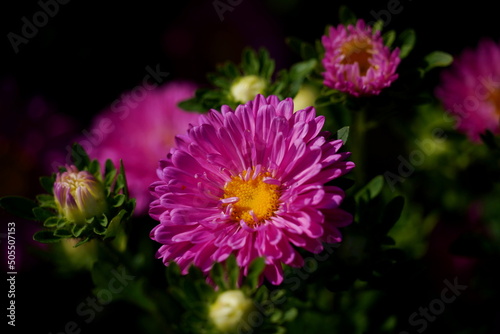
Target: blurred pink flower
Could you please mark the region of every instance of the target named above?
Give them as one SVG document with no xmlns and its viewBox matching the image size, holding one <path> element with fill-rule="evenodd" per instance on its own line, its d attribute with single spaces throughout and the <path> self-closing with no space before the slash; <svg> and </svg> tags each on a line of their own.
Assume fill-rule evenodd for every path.
<svg viewBox="0 0 500 334">
<path fill-rule="evenodd" d="M 120 159 L 123 159 L 130 196 L 136 199 L 136 206 L 135 215 L 145 214 L 152 198 L 148 190 L 149 185 L 157 179 L 156 170 L 159 161 L 174 145 L 174 139 L 175 135 L 186 131 L 190 122 L 195 122 L 198 118 L 198 113 L 185 111 L 177 106 L 179 102 L 193 96 L 197 87 L 192 83 L 177 81 L 155 88 L 143 89 L 143 95 L 130 93 L 123 94 L 121 99 L 117 100 L 110 107 L 95 118 L 91 130 L 86 135 L 85 139 L 79 141 L 91 158 L 99 160 L 103 165 L 107 159 L 111 159 L 118 169 Z"/>
<path fill-rule="evenodd" d="M 354 96 L 369 95 L 378 95 L 382 89 L 389 86 L 398 76 L 396 69 L 400 62 L 399 49 L 391 51 L 384 43 L 379 31 L 372 32 L 372 27 L 366 25 L 361 19 L 354 25 L 330 27 L 329 34 L 322 37 L 322 43 L 325 49 L 325 53 L 322 63 L 325 69 L 324 75 L 324 84 L 333 89 L 348 93 Z"/>
<path fill-rule="evenodd" d="M 480 141 L 480 134 L 488 130 L 495 134 L 500 134 L 500 46 L 489 39 L 481 40 L 476 49 L 465 49 L 455 60 L 450 68 L 442 72 L 441 83 L 435 90 L 436 97 L 441 100 L 443 106 L 451 115 L 455 116 L 457 130 L 467 135 L 473 141 Z"/>
</svg>

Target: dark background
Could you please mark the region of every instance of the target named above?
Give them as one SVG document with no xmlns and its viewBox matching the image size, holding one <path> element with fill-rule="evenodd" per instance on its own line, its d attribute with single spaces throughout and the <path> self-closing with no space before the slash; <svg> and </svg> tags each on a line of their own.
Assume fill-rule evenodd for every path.
<svg viewBox="0 0 500 334">
<path fill-rule="evenodd" d="M 133 88 L 145 76 L 145 67 L 160 64 L 161 69 L 172 74 L 169 79 L 185 78 L 203 82 L 207 71 L 212 71 L 216 63 L 228 60 L 239 61 L 241 49 L 247 45 L 268 48 L 280 67 L 286 67 L 296 60 L 283 41 L 286 36 L 296 36 L 311 42 L 320 38 L 327 24 L 338 24 L 338 6 L 343 2 L 325 1 L 244 0 L 231 11 L 225 12 L 222 23 L 211 0 L 173 1 L 144 1 L 127 3 L 118 1 L 108 1 L 98 4 L 73 0 L 59 7 L 57 14 L 47 22 L 28 43 L 19 45 L 19 51 L 16 55 L 6 35 L 11 32 L 21 35 L 22 16 L 33 22 L 33 15 L 41 9 L 37 1 L 10 1 L 3 4 L 0 12 L 1 56 L 0 77 L 10 76 L 16 79 L 23 97 L 40 94 L 53 104 L 59 112 L 70 114 L 85 123 L 97 112 L 108 105 L 124 91 Z M 455 54 L 465 47 L 474 47 L 480 37 L 487 36 L 498 38 L 499 34 L 496 12 L 491 2 L 479 1 L 461 3 L 423 0 L 400 0 L 399 13 L 391 16 L 386 29 L 397 29 L 414 28 L 417 32 L 417 46 L 413 57 L 438 49 Z M 379 13 L 395 1 L 379 0 L 367 2 L 353 1 L 345 2 L 359 17 L 369 21 L 375 19 L 371 13 Z"/>
<path fill-rule="evenodd" d="M 39 125 L 34 122 L 24 125 L 26 105 L 34 96 L 41 96 L 56 112 L 72 117 L 71 130 L 77 133 L 89 126 L 92 117 L 119 97 L 121 93 L 139 84 L 147 73 L 145 68 L 149 66 L 170 73 L 168 80 L 187 79 L 204 84 L 206 73 L 214 70 L 216 64 L 228 60 L 239 62 L 241 51 L 245 46 L 268 48 L 279 69 L 287 67 L 298 59 L 287 47 L 284 40 L 287 36 L 295 36 L 310 42 L 320 38 L 327 24 L 338 25 L 338 6 L 345 3 L 361 18 L 371 22 L 374 14 L 388 9 L 389 0 L 364 2 L 354 1 L 340 3 L 329 1 L 244 0 L 231 11 L 225 12 L 221 22 L 211 0 L 175 1 L 145 1 L 125 3 L 120 1 L 92 2 L 73 0 L 58 7 L 57 13 L 25 44 L 19 45 L 19 53 L 15 53 L 7 36 L 11 32 L 22 36 L 23 16 L 33 23 L 33 15 L 42 9 L 37 1 L 10 1 L 2 3 L 0 11 L 0 83 L 6 82 L 16 87 L 9 101 L 9 89 L 5 90 L 0 102 L 2 138 L 0 149 L 0 195 L 21 195 L 31 197 L 39 193 L 37 178 L 45 173 L 35 160 L 25 160 L 12 153 L 12 141 L 20 140 Z M 386 29 L 402 30 L 410 27 L 417 31 L 417 45 L 407 62 L 418 61 L 424 55 L 436 49 L 457 54 L 467 47 L 474 47 L 482 36 L 499 40 L 498 15 L 493 2 L 482 1 L 445 3 L 437 1 L 400 0 L 400 13 L 391 15 Z M 74 295 L 67 295 L 62 291 L 51 266 L 25 253 L 23 259 L 18 261 L 18 323 L 38 327 L 37 332 L 62 331 L 66 321 L 79 318 L 74 314 L 75 305 L 89 295 L 90 285 L 88 276 L 72 282 Z M 14 219 L 17 223 L 18 248 L 30 243 L 34 226 L 1 213 L 2 225 Z M 112 319 L 124 319 L 120 312 L 132 312 L 126 307 L 118 307 Z M 114 324 L 114 331 L 127 329 L 127 321 Z M 83 332 L 92 332 L 97 329 L 90 327 Z"/>
</svg>

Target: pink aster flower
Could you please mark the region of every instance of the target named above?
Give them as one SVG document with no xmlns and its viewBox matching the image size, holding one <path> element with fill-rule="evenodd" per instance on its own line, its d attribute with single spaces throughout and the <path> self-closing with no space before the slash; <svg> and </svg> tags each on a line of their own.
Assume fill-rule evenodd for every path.
<svg viewBox="0 0 500 334">
<path fill-rule="evenodd" d="M 482 40 L 475 49 L 467 49 L 456 59 L 450 68 L 442 72 L 441 83 L 435 90 L 436 97 L 441 100 L 444 108 L 455 118 L 457 130 L 465 134 L 473 141 L 480 141 L 480 134 L 488 130 L 495 134 L 500 134 L 500 45 L 490 40 Z"/>
<path fill-rule="evenodd" d="M 185 274 L 191 264 L 207 273 L 215 262 L 222 262 L 234 253 L 243 275 L 247 275 L 251 260 L 264 256 L 266 265 L 263 275 L 274 285 L 280 284 L 283 279 L 282 264 L 300 268 L 304 262 L 296 247 L 315 253 L 323 249 L 323 242 L 334 243 L 342 241 L 338 228 L 350 224 L 353 216 L 339 208 L 345 193 L 338 187 L 324 184 L 352 170 L 354 163 L 345 160 L 351 153 L 338 153 L 344 142 L 340 140 L 328 140 L 329 133 L 321 131 L 325 117 L 317 116 L 312 106 L 294 113 L 292 98 L 281 101 L 275 96 L 264 97 L 259 94 L 255 99 L 234 109 L 223 105 L 220 112 L 212 109 L 208 114 L 200 116 L 198 124 L 190 127 L 186 134 L 175 137 L 177 145 L 160 164 L 158 171 L 159 180 L 151 185 L 150 190 L 156 198 L 150 205 L 150 215 L 161 223 L 151 231 L 150 238 L 162 244 L 157 253 L 166 265 L 174 260 Z"/>
<path fill-rule="evenodd" d="M 124 164 L 130 196 L 136 199 L 135 215 L 145 214 L 152 199 L 148 189 L 149 185 L 157 179 L 155 171 L 159 158 L 165 155 L 165 151 L 174 146 L 174 139 L 176 134 L 187 130 L 189 123 L 197 121 L 199 114 L 182 110 L 176 105 L 181 101 L 193 96 L 196 89 L 195 84 L 184 82 L 171 82 L 158 88 L 144 87 L 143 94 L 124 94 L 106 110 L 95 118 L 91 129 L 86 137 L 81 138 L 80 143 L 86 150 L 91 158 L 104 162 L 109 157 L 117 167 L 121 158 Z"/>
<path fill-rule="evenodd" d="M 368 95 L 378 95 L 382 89 L 389 86 L 398 76 L 396 69 L 400 62 L 398 47 L 392 51 L 385 45 L 379 31 L 373 32 L 371 27 L 366 25 L 361 19 L 354 25 L 331 27 L 328 35 L 322 36 L 322 43 L 325 49 L 325 54 L 322 63 L 326 71 L 323 73 L 325 85 L 333 89 L 348 93 L 355 96 Z"/>
</svg>

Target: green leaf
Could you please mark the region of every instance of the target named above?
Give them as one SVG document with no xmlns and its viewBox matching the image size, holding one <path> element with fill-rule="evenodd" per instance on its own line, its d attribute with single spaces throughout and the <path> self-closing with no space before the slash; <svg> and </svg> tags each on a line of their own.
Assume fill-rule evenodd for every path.
<svg viewBox="0 0 500 334">
<path fill-rule="evenodd" d="M 74 224 L 72 228 L 72 235 L 75 237 L 80 237 L 82 233 L 87 227 L 87 225 L 84 225 Z"/>
<path fill-rule="evenodd" d="M 74 248 L 78 247 L 90 241 L 92 239 L 89 237 L 85 237 L 87 238 L 83 239 L 74 245 Z"/>
<path fill-rule="evenodd" d="M 69 230 L 65 229 L 56 229 L 53 233 L 54 236 L 57 236 L 63 238 L 68 238 L 73 236 L 71 232 Z"/>
<path fill-rule="evenodd" d="M 370 182 L 361 189 L 359 190 L 355 196 L 355 200 L 359 203 L 362 199 L 364 202 L 368 202 L 380 194 L 384 184 L 384 177 L 381 175 L 377 175 L 377 176 L 373 178 Z"/>
<path fill-rule="evenodd" d="M 73 163 L 77 168 L 79 170 L 84 170 L 90 163 L 90 159 L 83 147 L 78 143 L 74 143 L 73 145 L 71 154 Z"/>
<path fill-rule="evenodd" d="M 238 285 L 239 278 L 240 274 L 240 271 L 236 261 L 236 257 L 232 254 L 231 254 L 226 261 L 226 267 L 228 274 L 228 284 L 230 289 L 235 289 Z"/>
<path fill-rule="evenodd" d="M 347 6 L 343 5 L 339 7 L 339 20 L 342 24 L 346 25 L 351 24 L 356 24 L 357 18 L 353 11 L 350 10 Z"/>
<path fill-rule="evenodd" d="M 412 29 L 407 29 L 400 34 L 399 37 L 400 43 L 401 41 L 400 52 L 399 57 L 402 59 L 407 57 L 413 48 L 415 44 L 416 40 L 416 35 L 414 30 Z"/>
<path fill-rule="evenodd" d="M 259 279 L 262 272 L 265 267 L 265 262 L 264 258 L 260 257 L 252 261 L 252 262 L 249 267 L 249 272 L 247 276 L 247 281 L 250 287 L 254 288 L 258 287 L 259 283 Z"/>
<path fill-rule="evenodd" d="M 37 201 L 39 202 L 41 207 L 45 207 L 52 208 L 56 209 L 56 205 L 53 196 L 48 194 L 40 194 L 36 196 Z"/>
<path fill-rule="evenodd" d="M 59 242 L 61 238 L 62 237 L 56 236 L 55 236 L 53 231 L 49 231 L 43 230 L 37 232 L 33 235 L 33 239 L 36 241 L 44 243 L 52 243 Z"/>
<path fill-rule="evenodd" d="M 216 285 L 221 289 L 226 290 L 229 288 L 227 283 L 223 276 L 225 276 L 224 269 L 221 263 L 217 262 L 216 262 L 210 272 L 210 276 L 213 280 Z"/>
<path fill-rule="evenodd" d="M 383 34 L 383 36 L 384 44 L 389 47 L 392 45 L 396 38 L 396 33 L 394 30 L 390 30 Z"/>
<path fill-rule="evenodd" d="M 450 65 L 453 61 L 453 57 L 449 54 L 445 52 L 439 51 L 434 51 L 427 55 L 424 59 L 427 64 L 427 66 L 425 70 L 424 71 L 426 72 L 433 68 L 438 67 L 445 67 Z"/>
<path fill-rule="evenodd" d="M 337 131 L 337 139 L 338 139 L 342 140 L 344 144 L 346 143 L 349 135 L 349 126 L 344 126 L 346 127 L 343 127 Z"/>
<path fill-rule="evenodd" d="M 202 112 L 206 112 L 207 110 L 201 102 L 198 97 L 195 97 L 179 102 L 178 105 L 181 109 L 188 111 Z"/>
<path fill-rule="evenodd" d="M 115 237 L 120 231 L 123 227 L 122 223 L 121 225 L 122 219 L 127 212 L 126 210 L 122 209 L 116 216 L 112 218 L 108 226 L 107 227 L 104 239 Z"/>
<path fill-rule="evenodd" d="M 119 194 L 114 197 L 114 202 L 113 206 L 115 207 L 119 207 L 122 206 L 126 199 L 126 196 L 122 194 Z"/>
<path fill-rule="evenodd" d="M 394 224 L 398 221 L 402 213 L 404 206 L 405 200 L 403 196 L 396 196 L 388 203 L 383 212 L 381 226 L 382 224 L 382 229 L 386 231 L 386 232 L 390 230 Z"/>
<path fill-rule="evenodd" d="M 383 28 L 385 23 L 384 22 L 383 20 L 377 20 L 374 24 L 372 29 L 372 33 L 374 33 L 378 31 L 382 31 Z"/>
<path fill-rule="evenodd" d="M 36 207 L 34 208 L 33 209 L 33 213 L 35 216 L 36 220 L 43 222 L 44 222 L 49 218 L 54 216 L 54 214 L 53 212 L 48 210 L 41 207 Z"/>
<path fill-rule="evenodd" d="M 53 192 L 53 185 L 55 181 L 55 175 L 51 176 L 43 176 L 39 178 L 39 181 L 41 185 L 47 193 L 52 194 Z"/>
<path fill-rule="evenodd" d="M 43 226 L 48 228 L 52 228 L 60 226 L 64 226 L 66 224 L 66 220 L 63 218 L 55 216 L 51 216 L 44 221 Z"/>
<path fill-rule="evenodd" d="M 18 217 L 29 220 L 37 220 L 33 212 L 33 209 L 38 206 L 35 202 L 31 200 L 21 196 L 6 196 L 1 198 L 0 199 L 0 207 L 1 207 L 10 213 Z"/>
<path fill-rule="evenodd" d="M 250 49 L 251 48 L 247 48 L 243 50 L 242 59 L 242 67 L 246 75 L 259 75 L 259 64 L 257 56 L 254 50 Z"/>
<path fill-rule="evenodd" d="M 99 179 L 101 178 L 101 174 L 100 165 L 98 161 L 96 160 L 91 160 L 88 167 L 89 174 L 90 173 L 95 176 Z"/>
</svg>

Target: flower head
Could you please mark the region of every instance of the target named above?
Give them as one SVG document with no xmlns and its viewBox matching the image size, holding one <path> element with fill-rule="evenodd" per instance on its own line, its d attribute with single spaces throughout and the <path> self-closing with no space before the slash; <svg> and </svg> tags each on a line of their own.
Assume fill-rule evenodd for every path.
<svg viewBox="0 0 500 334">
<path fill-rule="evenodd" d="M 400 62 L 399 52 L 397 48 L 391 52 L 384 44 L 379 31 L 373 32 L 371 27 L 366 25 L 361 19 L 354 25 L 331 27 L 328 35 L 322 36 L 322 43 L 325 49 L 325 54 L 322 63 L 326 71 L 323 73 L 325 86 L 356 96 L 379 94 L 383 88 L 390 86 L 393 81 L 397 79 L 396 69 Z"/>
<path fill-rule="evenodd" d="M 132 99 L 133 95 L 120 99 L 119 103 L 100 114 L 94 121 L 91 133 L 101 133 L 101 139 L 98 144 L 87 149 L 89 156 L 100 161 L 110 159 L 117 165 L 122 158 L 125 168 L 129 192 L 131 197 L 136 199 L 136 208 L 134 213 L 138 215 L 145 214 L 151 198 L 147 188 L 156 178 L 154 170 L 160 157 L 164 156 L 166 150 L 174 145 L 174 138 L 177 133 L 186 131 L 189 123 L 196 121 L 198 117 L 197 113 L 184 111 L 177 106 L 180 101 L 193 95 L 196 88 L 193 84 L 185 82 L 171 82 L 164 86 L 154 89 L 146 90 L 137 98 Z M 102 124 L 108 124 L 105 128 Z M 84 147 L 84 141 L 80 142 Z M 101 130 L 103 127 L 106 131 Z"/>
<path fill-rule="evenodd" d="M 80 171 L 73 165 L 67 167 L 65 172 L 58 173 L 54 185 L 54 199 L 58 210 L 61 215 L 70 221 L 78 224 L 85 223 L 85 219 L 100 215 L 105 212 L 107 205 L 103 186 L 92 174 L 87 171 Z"/>
<path fill-rule="evenodd" d="M 230 290 L 221 293 L 217 298 L 214 303 L 209 306 L 209 317 L 217 329 L 223 332 L 227 332 L 236 329 L 238 325 L 244 318 L 252 308 L 252 300 L 246 297 L 241 290 Z"/>
<path fill-rule="evenodd" d="M 457 130 L 465 134 L 473 141 L 479 141 L 481 133 L 489 130 L 495 134 L 500 133 L 500 45 L 490 40 L 482 40 L 475 49 L 466 50 L 453 62 L 452 67 L 442 72 L 441 83 L 436 89 L 435 94 L 441 101 L 444 107 L 451 115 L 455 116 Z"/>
<path fill-rule="evenodd" d="M 175 260 L 185 275 L 190 265 L 195 265 L 207 274 L 215 262 L 223 262 L 233 253 L 243 275 L 247 275 L 250 262 L 259 257 L 265 258 L 264 276 L 273 284 L 280 284 L 283 279 L 282 263 L 299 268 L 305 262 L 295 247 L 300 247 L 317 254 L 324 248 L 322 242 L 334 243 L 342 240 L 338 228 L 350 224 L 353 216 L 339 208 L 344 196 L 343 190 L 335 186 L 325 186 L 326 183 L 346 173 L 354 167 L 353 163 L 345 160 L 351 153 L 338 153 L 343 144 L 342 140 L 328 140 L 328 132 L 321 132 L 325 117 L 317 116 L 313 107 L 294 112 L 292 98 L 280 101 L 274 94 L 268 97 L 259 96 L 233 110 L 225 104 L 220 111 L 212 110 L 207 114 L 200 116 L 198 124 L 190 127 L 186 134 L 175 137 L 177 144 L 160 164 L 158 171 L 159 180 L 151 185 L 150 190 L 156 198 L 150 205 L 150 215 L 161 223 L 151 231 L 150 238 L 162 244 L 156 255 L 167 264 Z"/>
</svg>

